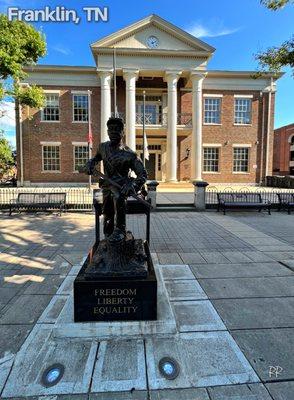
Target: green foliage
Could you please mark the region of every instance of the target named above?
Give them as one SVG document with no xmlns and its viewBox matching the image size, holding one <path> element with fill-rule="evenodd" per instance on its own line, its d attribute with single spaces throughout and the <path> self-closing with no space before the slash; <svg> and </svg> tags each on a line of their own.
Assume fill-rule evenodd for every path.
<svg viewBox="0 0 294 400">
<path fill-rule="evenodd" d="M 33 86 L 25 87 L 21 87 L 17 86 L 15 90 L 15 96 L 22 105 L 27 105 L 32 108 L 41 108 L 45 106 L 45 96 L 42 88 L 32 85 Z"/>
<path fill-rule="evenodd" d="M 37 62 L 39 58 L 46 54 L 46 43 L 44 35 L 32 26 L 22 21 L 9 21 L 5 15 L 0 14 L 0 80 L 5 80 L 9 78 L 13 79 L 15 83 L 14 90 L 9 90 L 0 85 L 0 99 L 6 95 L 11 96 L 18 100 L 21 104 L 25 104 L 31 107 L 42 107 L 44 104 L 44 98 L 42 89 L 34 86 L 30 88 L 21 88 L 18 83 L 26 76 L 23 67 Z"/>
<path fill-rule="evenodd" d="M 5 79 L 11 77 L 16 80 L 21 79 L 25 76 L 23 70 L 23 66 L 30 65 L 28 64 L 36 63 L 39 57 L 43 57 L 46 53 L 46 42 L 43 34 L 35 30 L 34 27 L 22 21 L 9 21 L 5 15 L 0 14 L 0 78 Z"/>
<path fill-rule="evenodd" d="M 281 8 L 282 8 L 289 3 L 294 3 L 294 0 L 261 0 L 261 4 L 265 5 L 268 8 L 275 11 Z"/>
<path fill-rule="evenodd" d="M 284 42 L 279 47 L 275 46 L 269 48 L 264 52 L 262 52 L 255 54 L 255 58 L 259 63 L 260 69 L 259 73 L 270 71 L 276 73 L 280 71 L 282 67 L 290 66 L 293 70 L 293 76 L 294 74 L 294 35 L 291 39 Z M 294 4 L 294 0 L 260 0 L 261 4 L 265 5 L 268 8 L 275 11 L 283 7 L 288 4 Z"/>
<path fill-rule="evenodd" d="M 13 164 L 12 149 L 9 143 L 0 130 L 0 176 L 1 176 L 10 169 L 12 164 Z"/>
</svg>

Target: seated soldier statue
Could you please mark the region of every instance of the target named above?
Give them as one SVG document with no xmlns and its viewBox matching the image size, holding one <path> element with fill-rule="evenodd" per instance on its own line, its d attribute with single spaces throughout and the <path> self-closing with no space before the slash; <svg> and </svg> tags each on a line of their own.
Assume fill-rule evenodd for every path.
<svg viewBox="0 0 294 400">
<path fill-rule="evenodd" d="M 126 199 L 132 193 L 138 193 L 147 179 L 147 173 L 142 161 L 135 152 L 123 143 L 124 124 L 120 118 L 110 118 L 107 123 L 109 140 L 100 144 L 94 157 L 87 162 L 87 172 L 90 176 L 93 174 L 96 164 L 103 160 L 104 175 L 112 181 L 121 186 L 121 189 L 113 185 L 108 181 L 103 179 L 99 182 L 102 189 L 103 197 L 103 203 L 102 210 L 104 218 L 104 234 L 106 238 L 111 238 L 111 240 L 123 240 L 126 235 Z M 131 177 L 132 172 L 136 174 L 136 178 Z"/>
</svg>

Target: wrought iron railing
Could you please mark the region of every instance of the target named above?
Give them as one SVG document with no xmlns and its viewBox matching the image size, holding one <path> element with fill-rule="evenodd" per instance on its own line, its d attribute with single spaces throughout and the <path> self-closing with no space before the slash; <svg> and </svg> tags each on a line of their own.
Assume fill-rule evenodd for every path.
<svg viewBox="0 0 294 400">
<path fill-rule="evenodd" d="M 84 188 L 72 187 L 26 187 L 24 188 L 0 188 L 0 208 L 5 209 L 9 208 L 10 202 L 16 200 L 18 193 L 22 193 L 26 192 L 33 193 L 41 193 L 62 192 L 67 194 L 66 199 L 66 210 L 92 210 L 93 196 L 93 190 L 85 187 Z"/>
<path fill-rule="evenodd" d="M 167 113 L 145 113 L 145 124 L 148 125 L 167 125 L 168 118 Z M 182 125 L 188 127 L 192 126 L 192 114 L 190 113 L 178 113 L 177 116 L 177 125 Z M 142 125 L 143 123 L 143 113 L 136 113 L 136 124 L 138 124 Z"/>
<path fill-rule="evenodd" d="M 294 189 L 280 189 L 282 188 L 277 189 L 262 187 L 242 187 L 234 188 L 234 186 L 221 188 L 221 187 L 210 186 L 206 189 L 206 193 L 205 197 L 206 201 L 206 208 L 217 208 L 218 201 L 217 198 L 217 193 L 261 193 L 262 200 L 271 202 L 273 208 L 278 207 L 279 203 L 279 199 L 278 198 L 277 193 L 294 193 Z"/>
<path fill-rule="evenodd" d="M 186 127 L 192 127 L 192 114 L 190 113 L 178 113 L 177 116 L 177 125 L 184 125 Z"/>
</svg>

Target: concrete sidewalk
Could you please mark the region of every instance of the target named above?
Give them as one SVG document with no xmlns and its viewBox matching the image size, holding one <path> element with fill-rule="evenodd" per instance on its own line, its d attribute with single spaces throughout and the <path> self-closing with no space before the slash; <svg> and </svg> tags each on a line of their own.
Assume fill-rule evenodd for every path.
<svg viewBox="0 0 294 400">
<path fill-rule="evenodd" d="M 163 291 L 161 297 L 166 299 L 160 307 L 160 318 L 168 331 L 156 335 L 140 331 L 124 332 L 118 326 L 106 327 L 94 323 L 98 330 L 93 337 L 85 334 L 87 324 L 70 325 L 72 283 L 82 261 L 93 241 L 93 214 L 68 214 L 61 217 L 46 214 L 13 216 L 1 215 L 0 272 L 0 391 L 2 398 L 61 399 L 145 399 L 170 400 L 174 399 L 233 400 L 294 400 L 294 242 L 294 216 L 274 212 L 272 216 L 250 212 L 234 213 L 224 216 L 211 212 L 204 213 L 155 213 L 151 219 L 151 248 Z M 40 384 L 40 373 L 53 362 L 63 362 L 66 366 L 66 372 L 61 382 L 49 389 Z M 163 379 L 157 369 L 159 358 L 168 354 L 179 361 L 182 373 L 173 382 Z M 136 237 L 145 237 L 144 216 L 128 216 L 128 225 Z"/>
</svg>

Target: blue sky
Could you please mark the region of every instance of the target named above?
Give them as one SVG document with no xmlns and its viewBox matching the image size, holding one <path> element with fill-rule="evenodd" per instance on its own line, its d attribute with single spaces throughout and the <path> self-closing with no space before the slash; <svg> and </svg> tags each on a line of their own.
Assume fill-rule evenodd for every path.
<svg viewBox="0 0 294 400">
<path fill-rule="evenodd" d="M 288 6 L 278 12 L 273 12 L 260 5 L 259 0 L 208 0 L 204 1 L 196 0 L 183 0 L 179 1 L 171 0 L 126 0 L 122 1 L 108 0 L 101 2 L 97 0 L 73 0 L 43 1 L 29 0 L 25 1 L 17 0 L 0 0 L 0 12 L 6 13 L 7 6 L 17 6 L 21 8 L 41 9 L 46 6 L 64 6 L 69 9 L 75 9 L 82 19 L 79 24 L 70 23 L 44 22 L 35 24 L 38 29 L 42 29 L 46 36 L 48 48 L 48 55 L 41 60 L 40 64 L 75 65 L 94 65 L 93 57 L 89 48 L 89 44 L 119 29 L 153 13 L 157 14 L 168 21 L 197 36 L 217 49 L 208 66 L 208 69 L 239 70 L 256 70 L 257 64 L 254 58 L 254 54 L 273 45 L 277 45 L 290 38 L 294 31 L 294 6 Z M 278 89 L 276 101 L 275 128 L 294 122 L 294 79 L 290 69 L 284 69 L 285 74 L 278 82 Z M 109 22 L 86 22 L 85 15 L 81 9 L 85 6 L 109 6 Z M 5 120 L 0 119 L 0 128 L 4 128 L 9 138 L 13 143 L 14 131 L 11 116 Z"/>
</svg>

